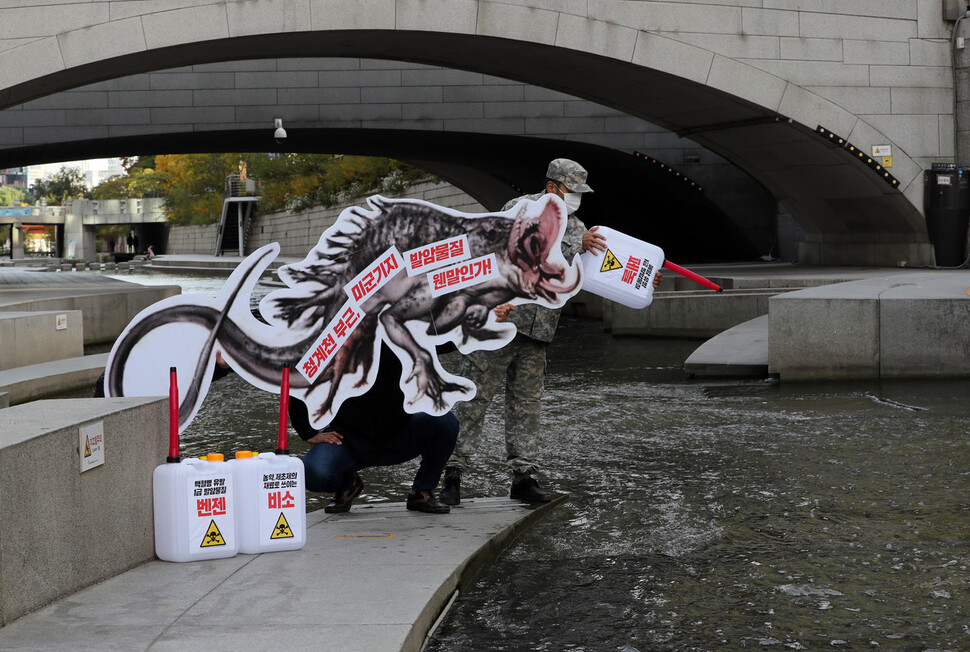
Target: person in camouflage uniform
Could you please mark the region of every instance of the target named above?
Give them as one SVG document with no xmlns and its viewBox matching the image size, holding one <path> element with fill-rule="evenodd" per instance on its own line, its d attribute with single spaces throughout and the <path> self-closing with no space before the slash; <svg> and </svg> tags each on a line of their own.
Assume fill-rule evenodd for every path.
<svg viewBox="0 0 970 652">
<path fill-rule="evenodd" d="M 552 495 L 541 489 L 532 475 L 538 465 L 540 416 L 540 408 L 546 362 L 546 347 L 555 335 L 560 312 L 531 303 L 515 307 L 507 304 L 494 309 L 500 321 L 509 320 L 517 326 L 517 336 L 507 345 L 495 351 L 475 351 L 462 359 L 460 375 L 474 381 L 478 390 L 475 397 L 456 406 L 454 412 L 460 423 L 459 440 L 446 468 L 444 486 L 438 499 L 452 505 L 460 503 L 460 477 L 470 466 L 470 455 L 481 447 L 484 415 L 493 397 L 504 383 L 506 392 L 505 421 L 507 463 L 514 476 L 509 497 L 530 502 L 548 502 Z M 555 159 L 547 166 L 545 191 L 511 200 L 502 209 L 507 210 L 523 199 L 535 201 L 547 193 L 557 194 L 567 204 L 568 220 L 561 247 L 567 262 L 583 251 L 606 251 L 605 238 L 596 232 L 598 227 L 588 230 L 574 214 L 582 194 L 593 190 L 586 184 L 587 171 L 577 163 L 567 159 Z"/>
</svg>

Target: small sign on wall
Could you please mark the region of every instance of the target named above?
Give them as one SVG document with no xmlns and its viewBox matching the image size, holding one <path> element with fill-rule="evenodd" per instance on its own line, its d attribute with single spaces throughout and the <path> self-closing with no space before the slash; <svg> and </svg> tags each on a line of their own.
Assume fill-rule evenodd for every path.
<svg viewBox="0 0 970 652">
<path fill-rule="evenodd" d="M 81 473 L 104 464 L 104 444 L 103 421 L 79 427 L 79 437 L 80 471 Z"/>
<path fill-rule="evenodd" d="M 55 320 L 55 330 L 66 330 L 68 326 L 68 317 L 66 313 L 61 313 L 56 315 Z"/>
<path fill-rule="evenodd" d="M 885 168 L 891 168 L 893 164 L 892 161 L 892 145 L 877 145 L 872 147 L 872 157 L 880 161 L 880 164 Z"/>
</svg>

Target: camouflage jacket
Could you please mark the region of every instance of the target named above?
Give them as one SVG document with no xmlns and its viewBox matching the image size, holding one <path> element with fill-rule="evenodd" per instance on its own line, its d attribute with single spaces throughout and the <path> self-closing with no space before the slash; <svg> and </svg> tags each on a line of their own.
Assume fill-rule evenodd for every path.
<svg viewBox="0 0 970 652">
<path fill-rule="evenodd" d="M 558 323 L 560 310 L 547 308 L 534 304 L 517 305 L 510 315 L 509 319 L 517 328 L 518 333 L 536 340 L 544 342 L 551 342 L 555 334 Z M 587 230 L 586 225 L 573 214 L 569 214 L 566 229 L 561 242 L 561 250 L 566 259 L 567 263 L 571 263 L 574 256 L 582 252 L 582 237 Z M 522 199 L 536 201 L 546 193 L 541 192 L 535 194 L 527 195 L 511 200 L 504 205 L 502 211 L 508 210 Z"/>
</svg>

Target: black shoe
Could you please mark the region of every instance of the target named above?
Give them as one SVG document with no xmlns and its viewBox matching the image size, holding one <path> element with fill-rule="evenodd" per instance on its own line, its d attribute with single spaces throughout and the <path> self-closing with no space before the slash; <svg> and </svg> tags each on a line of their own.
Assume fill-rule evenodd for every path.
<svg viewBox="0 0 970 652">
<path fill-rule="evenodd" d="M 460 468 L 455 466 L 447 466 L 445 469 L 443 487 L 439 494 L 439 498 L 442 503 L 449 505 L 456 505 L 460 504 L 460 495 L 461 473 Z"/>
<path fill-rule="evenodd" d="M 424 491 L 416 492 L 410 491 L 407 496 L 407 501 L 406 505 L 408 510 L 417 511 L 428 513 L 446 513 L 450 512 L 450 507 L 438 501 L 431 491 Z"/>
<path fill-rule="evenodd" d="M 326 513 L 344 513 L 349 512 L 353 501 L 362 491 L 364 484 L 360 475 L 356 473 L 354 485 L 349 489 L 335 493 L 330 503 L 323 508 Z"/>
<path fill-rule="evenodd" d="M 510 498 L 527 502 L 538 502 L 543 503 L 551 501 L 553 496 L 540 488 L 537 481 L 528 473 L 515 473 L 510 493 Z"/>
</svg>

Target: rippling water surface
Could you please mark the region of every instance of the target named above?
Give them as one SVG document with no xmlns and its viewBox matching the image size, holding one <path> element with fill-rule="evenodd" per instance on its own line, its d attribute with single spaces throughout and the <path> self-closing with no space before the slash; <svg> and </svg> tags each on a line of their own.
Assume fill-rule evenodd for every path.
<svg viewBox="0 0 970 652">
<path fill-rule="evenodd" d="M 963 381 L 780 385 L 765 381 L 693 381 L 684 377 L 683 361 L 700 342 L 662 339 L 615 339 L 601 333 L 597 323 L 566 318 L 550 350 L 543 418 L 543 486 L 570 494 L 569 500 L 532 528 L 458 599 L 428 647 L 432 650 L 609 650 L 810 649 L 970 649 L 970 461 L 965 440 L 970 422 L 970 383 Z M 278 399 L 231 376 L 212 385 L 208 399 L 182 442 L 187 453 L 275 448 Z M 500 396 L 491 409 L 479 471 L 464 478 L 463 495 L 501 495 L 507 492 Z M 402 501 L 416 466 L 366 470 L 364 501 Z M 308 508 L 320 508 L 329 496 L 310 495 Z M 300 455 L 307 449 L 295 436 L 290 448 Z"/>
</svg>

